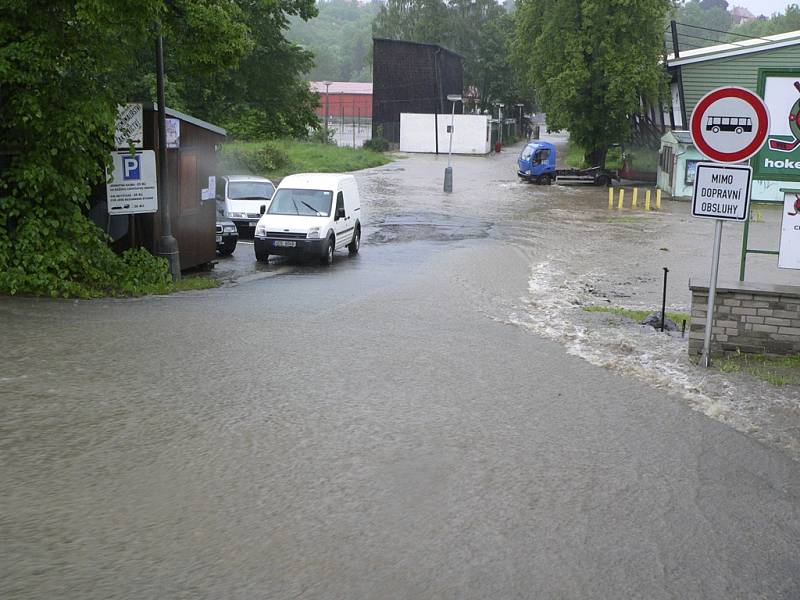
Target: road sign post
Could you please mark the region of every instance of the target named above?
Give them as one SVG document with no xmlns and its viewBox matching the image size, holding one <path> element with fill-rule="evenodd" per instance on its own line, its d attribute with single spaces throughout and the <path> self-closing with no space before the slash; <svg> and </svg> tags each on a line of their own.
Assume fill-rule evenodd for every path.
<svg viewBox="0 0 800 600">
<path fill-rule="evenodd" d="M 724 220 L 746 222 L 749 216 L 750 195 L 752 179 L 752 170 L 749 166 L 737 164 L 747 160 L 758 152 L 765 143 L 769 130 L 769 113 L 766 105 L 760 97 L 747 89 L 735 87 L 725 87 L 712 90 L 699 101 L 692 114 L 690 129 L 695 147 L 713 162 L 697 164 L 697 168 L 693 194 L 692 213 L 694 217 L 715 219 L 715 227 L 703 348 L 700 363 L 704 368 L 711 365 L 711 345 L 715 302 L 723 224 Z"/>
</svg>

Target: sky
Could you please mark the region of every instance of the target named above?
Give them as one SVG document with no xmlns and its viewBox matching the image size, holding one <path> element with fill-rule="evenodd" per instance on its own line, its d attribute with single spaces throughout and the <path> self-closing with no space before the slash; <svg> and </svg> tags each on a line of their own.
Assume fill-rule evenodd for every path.
<svg viewBox="0 0 800 600">
<path fill-rule="evenodd" d="M 783 13 L 787 5 L 797 1 L 798 0 L 728 0 L 730 6 L 741 6 L 747 8 L 752 13 L 757 16 L 761 14 L 769 16 L 773 13 L 778 12 Z"/>
</svg>

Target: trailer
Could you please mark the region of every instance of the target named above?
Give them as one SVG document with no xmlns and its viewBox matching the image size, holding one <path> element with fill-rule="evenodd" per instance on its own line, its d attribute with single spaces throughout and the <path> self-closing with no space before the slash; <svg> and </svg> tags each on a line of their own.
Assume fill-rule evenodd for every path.
<svg viewBox="0 0 800 600">
<path fill-rule="evenodd" d="M 526 181 L 543 185 L 548 185 L 554 182 L 563 185 L 590 185 L 607 186 L 611 184 L 614 179 L 619 179 L 618 173 L 598 166 L 585 169 L 556 169 L 557 148 L 551 143 L 537 140 L 527 144 L 520 154 L 518 161 L 518 176 Z"/>
</svg>

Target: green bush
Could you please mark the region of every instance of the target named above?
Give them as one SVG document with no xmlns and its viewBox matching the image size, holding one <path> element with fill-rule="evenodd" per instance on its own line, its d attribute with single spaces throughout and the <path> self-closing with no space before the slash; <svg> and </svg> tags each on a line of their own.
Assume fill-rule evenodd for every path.
<svg viewBox="0 0 800 600">
<path fill-rule="evenodd" d="M 319 127 L 312 132 L 309 136 L 309 140 L 316 143 L 327 144 L 331 145 L 334 144 L 334 139 L 333 137 L 336 130 L 332 128 Z"/>
<path fill-rule="evenodd" d="M 270 141 L 266 142 L 258 142 L 227 144 L 222 146 L 219 169 L 224 173 L 230 173 L 243 172 L 255 174 L 281 170 L 289 165 L 289 155 L 280 148 L 276 142 Z"/>
<path fill-rule="evenodd" d="M 364 142 L 363 147 L 364 149 L 371 150 L 377 152 L 385 152 L 389 150 L 390 145 L 389 141 L 381 137 L 375 137 Z"/>
<path fill-rule="evenodd" d="M 91 297 L 137 295 L 172 291 L 172 283 L 166 259 L 154 257 L 144 248 L 128 250 L 120 257 L 107 246 L 105 234 L 75 207 L 64 207 L 62 213 L 54 214 L 47 211 L 33 211 L 31 215 L 19 221 L 11 238 L 0 239 L 0 293 L 60 297 Z"/>
</svg>

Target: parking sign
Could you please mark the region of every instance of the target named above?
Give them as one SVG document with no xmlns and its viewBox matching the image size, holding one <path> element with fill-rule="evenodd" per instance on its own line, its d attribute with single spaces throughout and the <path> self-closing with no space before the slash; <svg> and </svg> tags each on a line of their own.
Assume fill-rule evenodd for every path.
<svg viewBox="0 0 800 600">
<path fill-rule="evenodd" d="M 112 154 L 113 163 L 107 171 L 107 200 L 109 214 L 125 214 L 150 213 L 158 211 L 158 202 L 155 152 L 151 150 L 138 151 L 133 155 L 128 151 L 119 151 Z"/>
</svg>

